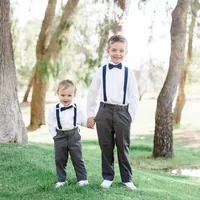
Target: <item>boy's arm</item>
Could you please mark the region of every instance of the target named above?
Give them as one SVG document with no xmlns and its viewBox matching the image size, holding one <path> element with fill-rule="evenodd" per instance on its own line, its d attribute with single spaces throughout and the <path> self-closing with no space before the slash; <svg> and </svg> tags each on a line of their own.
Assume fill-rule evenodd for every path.
<svg viewBox="0 0 200 200">
<path fill-rule="evenodd" d="M 96 123 L 91 123 L 88 127 L 88 120 L 87 120 L 85 115 L 82 110 L 78 107 L 77 106 L 78 114 L 78 124 L 84 127 L 90 128 L 94 129 L 93 128 L 95 124 Z M 94 119 L 93 120 L 94 122 Z"/>
<path fill-rule="evenodd" d="M 87 120 L 85 115 L 82 110 L 81 110 L 79 106 L 77 106 L 77 112 L 78 120 L 78 124 L 84 127 L 87 127 Z"/>
<path fill-rule="evenodd" d="M 129 108 L 129 112 L 131 116 L 132 120 L 133 121 L 135 117 L 137 107 L 139 100 L 139 96 L 138 87 L 134 72 L 131 70 L 129 70 L 130 77 L 129 81 L 130 81 L 128 89 L 129 98 L 130 98 Z"/>
<path fill-rule="evenodd" d="M 89 117 L 91 118 L 88 118 L 87 122 L 87 126 L 88 128 L 92 128 L 93 130 L 95 123 L 95 118 L 93 117 Z"/>
<path fill-rule="evenodd" d="M 57 134 L 56 129 L 56 117 L 55 108 L 53 107 L 51 107 L 48 112 L 47 123 L 49 131 L 53 139 Z"/>
<path fill-rule="evenodd" d="M 97 103 L 97 99 L 99 90 L 101 83 L 101 68 L 98 68 L 98 69 L 95 74 L 93 78 L 92 82 L 89 88 L 87 100 L 87 116 L 88 118 L 95 117 L 95 111 Z"/>
</svg>

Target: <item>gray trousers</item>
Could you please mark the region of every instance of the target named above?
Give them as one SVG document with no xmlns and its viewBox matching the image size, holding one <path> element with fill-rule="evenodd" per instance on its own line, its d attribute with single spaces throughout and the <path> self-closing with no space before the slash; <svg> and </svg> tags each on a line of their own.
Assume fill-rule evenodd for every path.
<svg viewBox="0 0 200 200">
<path fill-rule="evenodd" d="M 87 174 L 86 170 L 82 156 L 82 151 L 81 136 L 80 136 L 78 128 L 77 128 L 67 131 L 63 131 L 57 130 L 57 134 L 54 138 L 55 161 L 57 176 L 57 181 L 60 182 L 65 182 L 66 180 L 66 168 L 69 154 L 70 152 L 70 155 L 75 172 L 76 173 L 77 181 L 83 180 L 87 180 Z"/>
<path fill-rule="evenodd" d="M 122 182 L 132 182 L 132 171 L 131 167 L 129 154 L 130 136 L 130 127 L 132 119 L 128 111 L 128 106 L 121 106 L 117 105 L 107 104 L 101 102 L 98 112 L 96 116 L 96 124 L 99 143 L 101 149 L 102 161 L 102 176 L 104 180 L 108 180 L 112 181 L 114 178 L 114 153 L 113 151 L 116 143 L 118 160 L 120 172 Z"/>
</svg>

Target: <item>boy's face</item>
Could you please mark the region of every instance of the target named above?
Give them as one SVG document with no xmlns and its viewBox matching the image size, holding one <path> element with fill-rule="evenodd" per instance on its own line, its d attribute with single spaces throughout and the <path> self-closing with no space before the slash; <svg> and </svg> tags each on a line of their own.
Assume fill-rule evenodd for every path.
<svg viewBox="0 0 200 200">
<path fill-rule="evenodd" d="M 109 55 L 112 62 L 116 64 L 120 63 L 122 62 L 124 58 L 127 53 L 126 44 L 122 42 L 115 42 L 112 44 L 110 44 L 109 48 L 107 50 L 108 55 Z"/>
<path fill-rule="evenodd" d="M 72 103 L 75 96 L 75 93 L 74 88 L 75 87 L 71 86 L 65 89 L 62 88 L 62 87 L 59 89 L 57 94 L 58 94 L 59 99 L 60 103 L 66 106 L 70 105 Z"/>
</svg>

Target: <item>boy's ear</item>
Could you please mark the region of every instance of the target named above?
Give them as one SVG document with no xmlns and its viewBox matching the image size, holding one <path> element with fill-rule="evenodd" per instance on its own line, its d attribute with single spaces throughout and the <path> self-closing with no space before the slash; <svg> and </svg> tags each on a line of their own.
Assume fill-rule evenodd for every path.
<svg viewBox="0 0 200 200">
<path fill-rule="evenodd" d="M 107 47 L 106 52 L 109 53 L 109 48 L 108 49 Z"/>
</svg>

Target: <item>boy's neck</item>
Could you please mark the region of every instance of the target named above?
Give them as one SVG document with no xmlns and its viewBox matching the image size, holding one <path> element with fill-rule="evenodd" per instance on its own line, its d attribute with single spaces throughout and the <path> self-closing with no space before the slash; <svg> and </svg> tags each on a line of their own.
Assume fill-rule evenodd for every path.
<svg viewBox="0 0 200 200">
<path fill-rule="evenodd" d="M 120 63 L 121 63 L 123 62 L 115 63 L 111 60 L 110 59 L 109 63 L 116 65 Z"/>
<path fill-rule="evenodd" d="M 60 104 L 62 107 L 66 107 L 70 106 L 74 104 L 73 102 L 67 105 L 65 105 L 60 102 Z"/>
</svg>

